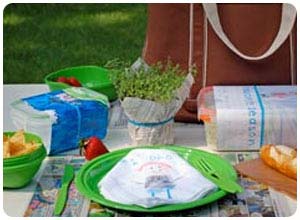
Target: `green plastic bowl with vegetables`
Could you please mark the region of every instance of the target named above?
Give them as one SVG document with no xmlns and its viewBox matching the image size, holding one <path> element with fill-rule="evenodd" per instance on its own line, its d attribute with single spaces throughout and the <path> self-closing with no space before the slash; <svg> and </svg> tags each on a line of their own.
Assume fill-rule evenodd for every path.
<svg viewBox="0 0 300 220">
<path fill-rule="evenodd" d="M 57 82 L 58 77 L 75 77 L 80 83 L 84 87 L 106 95 L 110 101 L 115 101 L 118 97 L 116 91 L 112 83 L 109 78 L 109 74 L 108 70 L 97 66 L 80 66 L 76 67 L 72 67 L 63 69 L 49 74 L 44 78 L 45 82 L 49 87 L 51 91 L 64 89 L 72 86 L 61 82 Z"/>
</svg>

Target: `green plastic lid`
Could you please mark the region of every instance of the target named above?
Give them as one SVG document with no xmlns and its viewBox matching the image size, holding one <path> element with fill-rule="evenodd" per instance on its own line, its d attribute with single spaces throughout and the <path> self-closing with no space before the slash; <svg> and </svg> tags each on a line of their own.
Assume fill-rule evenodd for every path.
<svg viewBox="0 0 300 220">
<path fill-rule="evenodd" d="M 74 98 L 82 100 L 88 100 L 97 101 L 109 107 L 109 102 L 107 96 L 89 89 L 82 87 L 71 87 L 63 90 L 66 93 Z"/>
</svg>

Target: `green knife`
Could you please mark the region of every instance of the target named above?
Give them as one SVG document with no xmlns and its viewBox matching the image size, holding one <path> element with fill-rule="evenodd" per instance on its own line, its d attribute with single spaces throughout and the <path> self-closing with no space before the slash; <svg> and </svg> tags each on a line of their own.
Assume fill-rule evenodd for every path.
<svg viewBox="0 0 300 220">
<path fill-rule="evenodd" d="M 64 173 L 61 183 L 61 188 L 59 189 L 57 199 L 55 204 L 54 213 L 55 216 L 60 216 L 63 211 L 65 207 L 68 195 L 68 191 L 70 184 L 74 177 L 74 169 L 72 165 L 66 164 L 65 166 Z"/>
</svg>

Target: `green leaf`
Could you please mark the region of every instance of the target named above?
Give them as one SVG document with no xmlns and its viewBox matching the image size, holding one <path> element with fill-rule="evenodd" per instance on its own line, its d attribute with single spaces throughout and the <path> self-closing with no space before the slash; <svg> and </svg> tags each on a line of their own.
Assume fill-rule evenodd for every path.
<svg viewBox="0 0 300 220">
<path fill-rule="evenodd" d="M 133 72 L 130 68 L 130 64 L 120 60 L 115 59 L 108 62 L 106 66 L 110 71 L 109 76 L 114 85 L 116 89 L 120 99 L 122 100 L 126 97 L 138 97 L 138 98 L 150 100 L 161 103 L 167 103 L 171 101 L 175 96 L 175 90 L 179 88 L 182 84 L 188 72 L 182 69 L 179 64 L 174 65 L 169 59 L 164 65 L 162 62 L 159 62 L 154 65 L 150 66 L 150 69 L 146 72 L 142 69 L 137 72 Z"/>
</svg>

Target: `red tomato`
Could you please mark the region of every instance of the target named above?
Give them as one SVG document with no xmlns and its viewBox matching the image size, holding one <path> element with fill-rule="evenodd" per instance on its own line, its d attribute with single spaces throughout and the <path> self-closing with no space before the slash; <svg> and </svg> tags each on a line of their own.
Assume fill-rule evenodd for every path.
<svg viewBox="0 0 300 220">
<path fill-rule="evenodd" d="M 77 87 L 81 87 L 81 83 L 74 77 L 69 77 L 68 80 L 70 85 Z"/>
<path fill-rule="evenodd" d="M 67 77 L 62 76 L 57 78 L 57 82 L 59 82 L 69 84 L 69 81 Z"/>
</svg>

